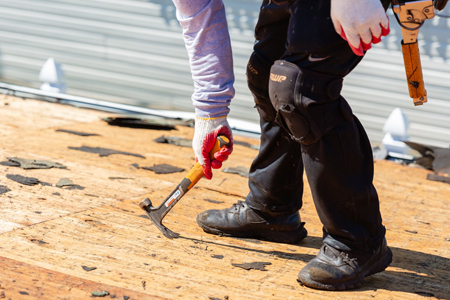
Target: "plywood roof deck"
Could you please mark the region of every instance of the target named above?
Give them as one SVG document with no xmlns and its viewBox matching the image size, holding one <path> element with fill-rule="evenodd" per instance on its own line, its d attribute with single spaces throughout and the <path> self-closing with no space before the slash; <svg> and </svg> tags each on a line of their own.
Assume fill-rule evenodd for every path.
<svg viewBox="0 0 450 300">
<path fill-rule="evenodd" d="M 162 235 L 137 205 L 147 196 L 159 204 L 181 180 L 194 163 L 192 149 L 153 142 L 162 135 L 192 138 L 193 128 L 183 127 L 170 131 L 135 129 L 111 126 L 100 119 L 110 114 L 33 100 L 0 95 L 0 161 L 6 161 L 8 157 L 49 160 L 66 165 L 67 169 L 48 169 L 26 170 L 16 167 L 0 165 L 0 185 L 7 186 L 10 191 L 0 195 L 0 299 L 89 299 L 94 291 L 108 291 L 106 298 L 129 299 L 275 299 L 450 299 L 450 230 L 449 214 L 450 185 L 426 180 L 428 171 L 404 166 L 387 161 L 377 161 L 375 165 L 375 183 L 381 198 L 381 206 L 388 242 L 394 252 L 394 261 L 385 272 L 369 277 L 359 290 L 343 292 L 325 292 L 300 286 L 296 281 L 298 271 L 316 255 L 321 244 L 321 227 L 308 188 L 305 189 L 304 206 L 300 212 L 310 235 L 299 246 L 215 236 L 204 233 L 195 223 L 196 215 L 205 209 L 229 207 L 248 193 L 247 178 L 216 170 L 212 181 L 202 180 L 180 201 L 164 220 L 164 224 L 182 235 L 179 239 L 169 240 Z M 249 167 L 257 151 L 237 144 L 233 154 L 224 167 Z M 141 154 L 144 158 L 117 154 L 103 157 L 99 155 L 68 149 L 81 146 L 100 147 Z M 185 172 L 161 175 L 131 165 L 150 166 L 163 163 L 183 168 Z M 51 185 L 23 185 L 6 178 L 7 174 L 33 177 Z M 265 271 L 240 269 L 232 263 L 269 262 Z M 56 183 L 62 178 L 67 178 L 85 189 L 57 188 Z M 86 137 L 55 131 L 61 129 L 99 134 Z M 256 139 L 236 137 L 238 141 L 259 144 Z M 87 272 L 82 266 L 96 269 Z"/>
</svg>

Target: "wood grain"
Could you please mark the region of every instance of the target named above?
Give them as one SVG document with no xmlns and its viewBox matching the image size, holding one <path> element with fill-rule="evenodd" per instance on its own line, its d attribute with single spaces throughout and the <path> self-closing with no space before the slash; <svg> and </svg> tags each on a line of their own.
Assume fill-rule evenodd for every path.
<svg viewBox="0 0 450 300">
<path fill-rule="evenodd" d="M 296 280 L 299 270 L 316 255 L 321 245 L 322 227 L 316 213 L 306 179 L 303 207 L 300 212 L 310 235 L 299 245 L 279 244 L 246 239 L 228 238 L 206 234 L 196 225 L 195 216 L 206 209 L 219 209 L 227 207 L 246 196 L 248 189 L 247 179 L 236 174 L 230 174 L 215 170 L 212 181 L 203 179 L 179 202 L 163 221 L 167 227 L 181 234 L 181 238 L 172 240 L 166 239 L 138 207 L 139 202 L 147 196 L 158 205 L 184 177 L 186 173 L 160 174 L 133 167 L 134 163 L 144 166 L 165 163 L 189 170 L 195 162 L 191 149 L 153 142 L 154 138 L 165 135 L 193 138 L 193 128 L 179 127 L 174 132 L 113 127 L 100 120 L 106 114 L 71 107 L 9 97 L 0 99 L 0 103 L 7 101 L 11 104 L 0 109 L 0 119 L 15 115 L 6 122 L 8 130 L 0 134 L 0 161 L 9 156 L 50 160 L 64 164 L 69 169 L 25 170 L 0 165 L 0 185 L 7 185 L 12 190 L 0 195 L 0 298 L 3 291 L 6 299 L 87 299 L 94 290 L 106 290 L 120 299 L 125 295 L 137 299 L 271 299 L 450 299 L 450 254 L 449 215 L 450 184 L 425 180 L 429 171 L 400 165 L 387 161 L 376 161 L 375 166 L 375 183 L 381 199 L 381 208 L 389 244 L 394 254 L 394 261 L 385 272 L 369 277 L 359 290 L 344 292 L 325 292 L 300 286 Z M 233 155 L 223 165 L 248 167 L 258 151 L 236 144 Z M 68 150 L 69 146 L 83 146 L 115 149 L 144 155 L 145 159 L 123 155 L 100 156 L 96 154 Z M 6 178 L 6 174 L 19 174 L 36 178 L 53 186 L 24 186 Z M 270 262 L 265 271 L 241 269 L 231 264 Z M 58 188 L 54 185 L 63 176 L 82 186 L 83 190 Z M 55 131 L 59 128 L 100 134 L 96 136 L 84 137 Z M 36 126 L 22 124 L 22 119 L 44 120 Z M 258 140 L 236 136 L 237 140 L 258 145 Z M 91 271 L 85 271 L 81 266 L 96 267 Z"/>
</svg>

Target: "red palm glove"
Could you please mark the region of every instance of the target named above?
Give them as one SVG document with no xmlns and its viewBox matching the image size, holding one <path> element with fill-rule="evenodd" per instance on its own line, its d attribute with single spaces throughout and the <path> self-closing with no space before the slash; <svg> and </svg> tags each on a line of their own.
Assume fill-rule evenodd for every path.
<svg viewBox="0 0 450 300">
<path fill-rule="evenodd" d="M 372 44 L 380 43 L 382 36 L 386 36 L 390 33 L 389 24 L 389 20 L 380 1 L 381 0 L 331 0 L 331 17 L 336 31 L 343 39 L 347 41 L 353 52 L 357 55 L 364 56 L 364 52 L 370 49 Z"/>
<path fill-rule="evenodd" d="M 203 171 L 205 178 L 210 179 L 212 178 L 212 168 L 217 169 L 222 166 L 222 162 L 226 160 L 231 153 L 233 149 L 232 132 L 226 117 L 220 117 L 211 119 L 195 118 L 195 130 L 193 142 L 193 148 L 196 159 L 202 166 Z M 214 154 L 214 158 L 212 161 L 209 154 L 214 146 L 218 135 L 224 135 L 229 139 L 230 143 L 229 148 L 224 148 Z"/>
</svg>

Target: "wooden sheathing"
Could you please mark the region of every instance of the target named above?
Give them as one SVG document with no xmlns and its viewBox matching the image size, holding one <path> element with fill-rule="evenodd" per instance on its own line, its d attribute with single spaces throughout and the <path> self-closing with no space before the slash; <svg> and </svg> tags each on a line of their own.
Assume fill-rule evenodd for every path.
<svg viewBox="0 0 450 300">
<path fill-rule="evenodd" d="M 42 169 L 24 170 L 17 167 L 0 165 L 0 184 L 11 190 L 0 195 L 0 298 L 11 299 L 88 299 L 95 292 L 107 291 L 105 298 L 128 299 L 408 299 L 450 299 L 450 254 L 449 213 L 450 185 L 426 180 L 429 171 L 400 165 L 389 161 L 375 161 L 375 183 L 381 199 L 381 208 L 389 244 L 395 259 L 386 271 L 367 278 L 365 284 L 357 290 L 342 292 L 326 292 L 300 286 L 296 280 L 298 271 L 316 255 L 321 245 L 322 231 L 306 181 L 301 214 L 310 235 L 298 245 L 279 244 L 248 239 L 227 238 L 204 233 L 196 224 L 196 215 L 205 210 L 229 207 L 238 200 L 243 200 L 248 192 L 247 178 L 215 170 L 212 181 L 203 179 L 179 202 L 163 221 L 167 227 L 181 234 L 181 238 L 168 240 L 152 223 L 137 204 L 147 196 L 156 205 L 165 199 L 194 164 L 192 148 L 156 143 L 154 139 L 163 135 L 192 138 L 194 129 L 183 126 L 171 131 L 138 129 L 110 126 L 100 119 L 110 114 L 40 101 L 2 96 L 0 100 L 0 161 L 7 161 L 7 157 L 47 160 L 64 164 L 68 169 Z M 224 163 L 224 167 L 249 167 L 258 151 L 237 144 L 231 157 Z M 105 156 L 68 149 L 82 146 L 99 147 L 139 154 L 146 158 L 119 154 Z M 184 172 L 169 174 L 158 174 L 135 166 L 151 166 L 164 163 L 183 168 Z M 7 174 L 33 177 L 51 185 L 23 185 L 6 178 Z M 245 270 L 231 264 L 267 262 L 263 270 Z M 55 184 L 62 178 L 67 178 L 83 189 L 58 188 Z M 99 134 L 86 137 L 55 131 L 60 129 Z M 258 140 L 236 136 L 235 140 L 257 145 Z"/>
</svg>

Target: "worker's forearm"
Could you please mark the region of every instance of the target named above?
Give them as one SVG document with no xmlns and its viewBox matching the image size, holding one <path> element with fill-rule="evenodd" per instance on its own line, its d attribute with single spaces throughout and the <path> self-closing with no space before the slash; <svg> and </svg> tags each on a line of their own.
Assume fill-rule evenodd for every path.
<svg viewBox="0 0 450 300">
<path fill-rule="evenodd" d="M 231 46 L 225 14 L 225 10 L 221 0 L 173 0 L 177 10 L 177 17 L 183 28 L 183 34 L 190 61 L 191 70 L 195 88 L 192 98 L 196 113 L 196 116 L 204 118 L 226 116 L 229 111 L 229 105 L 234 95 L 234 90 L 233 86 L 234 80 L 233 66 Z"/>
</svg>

